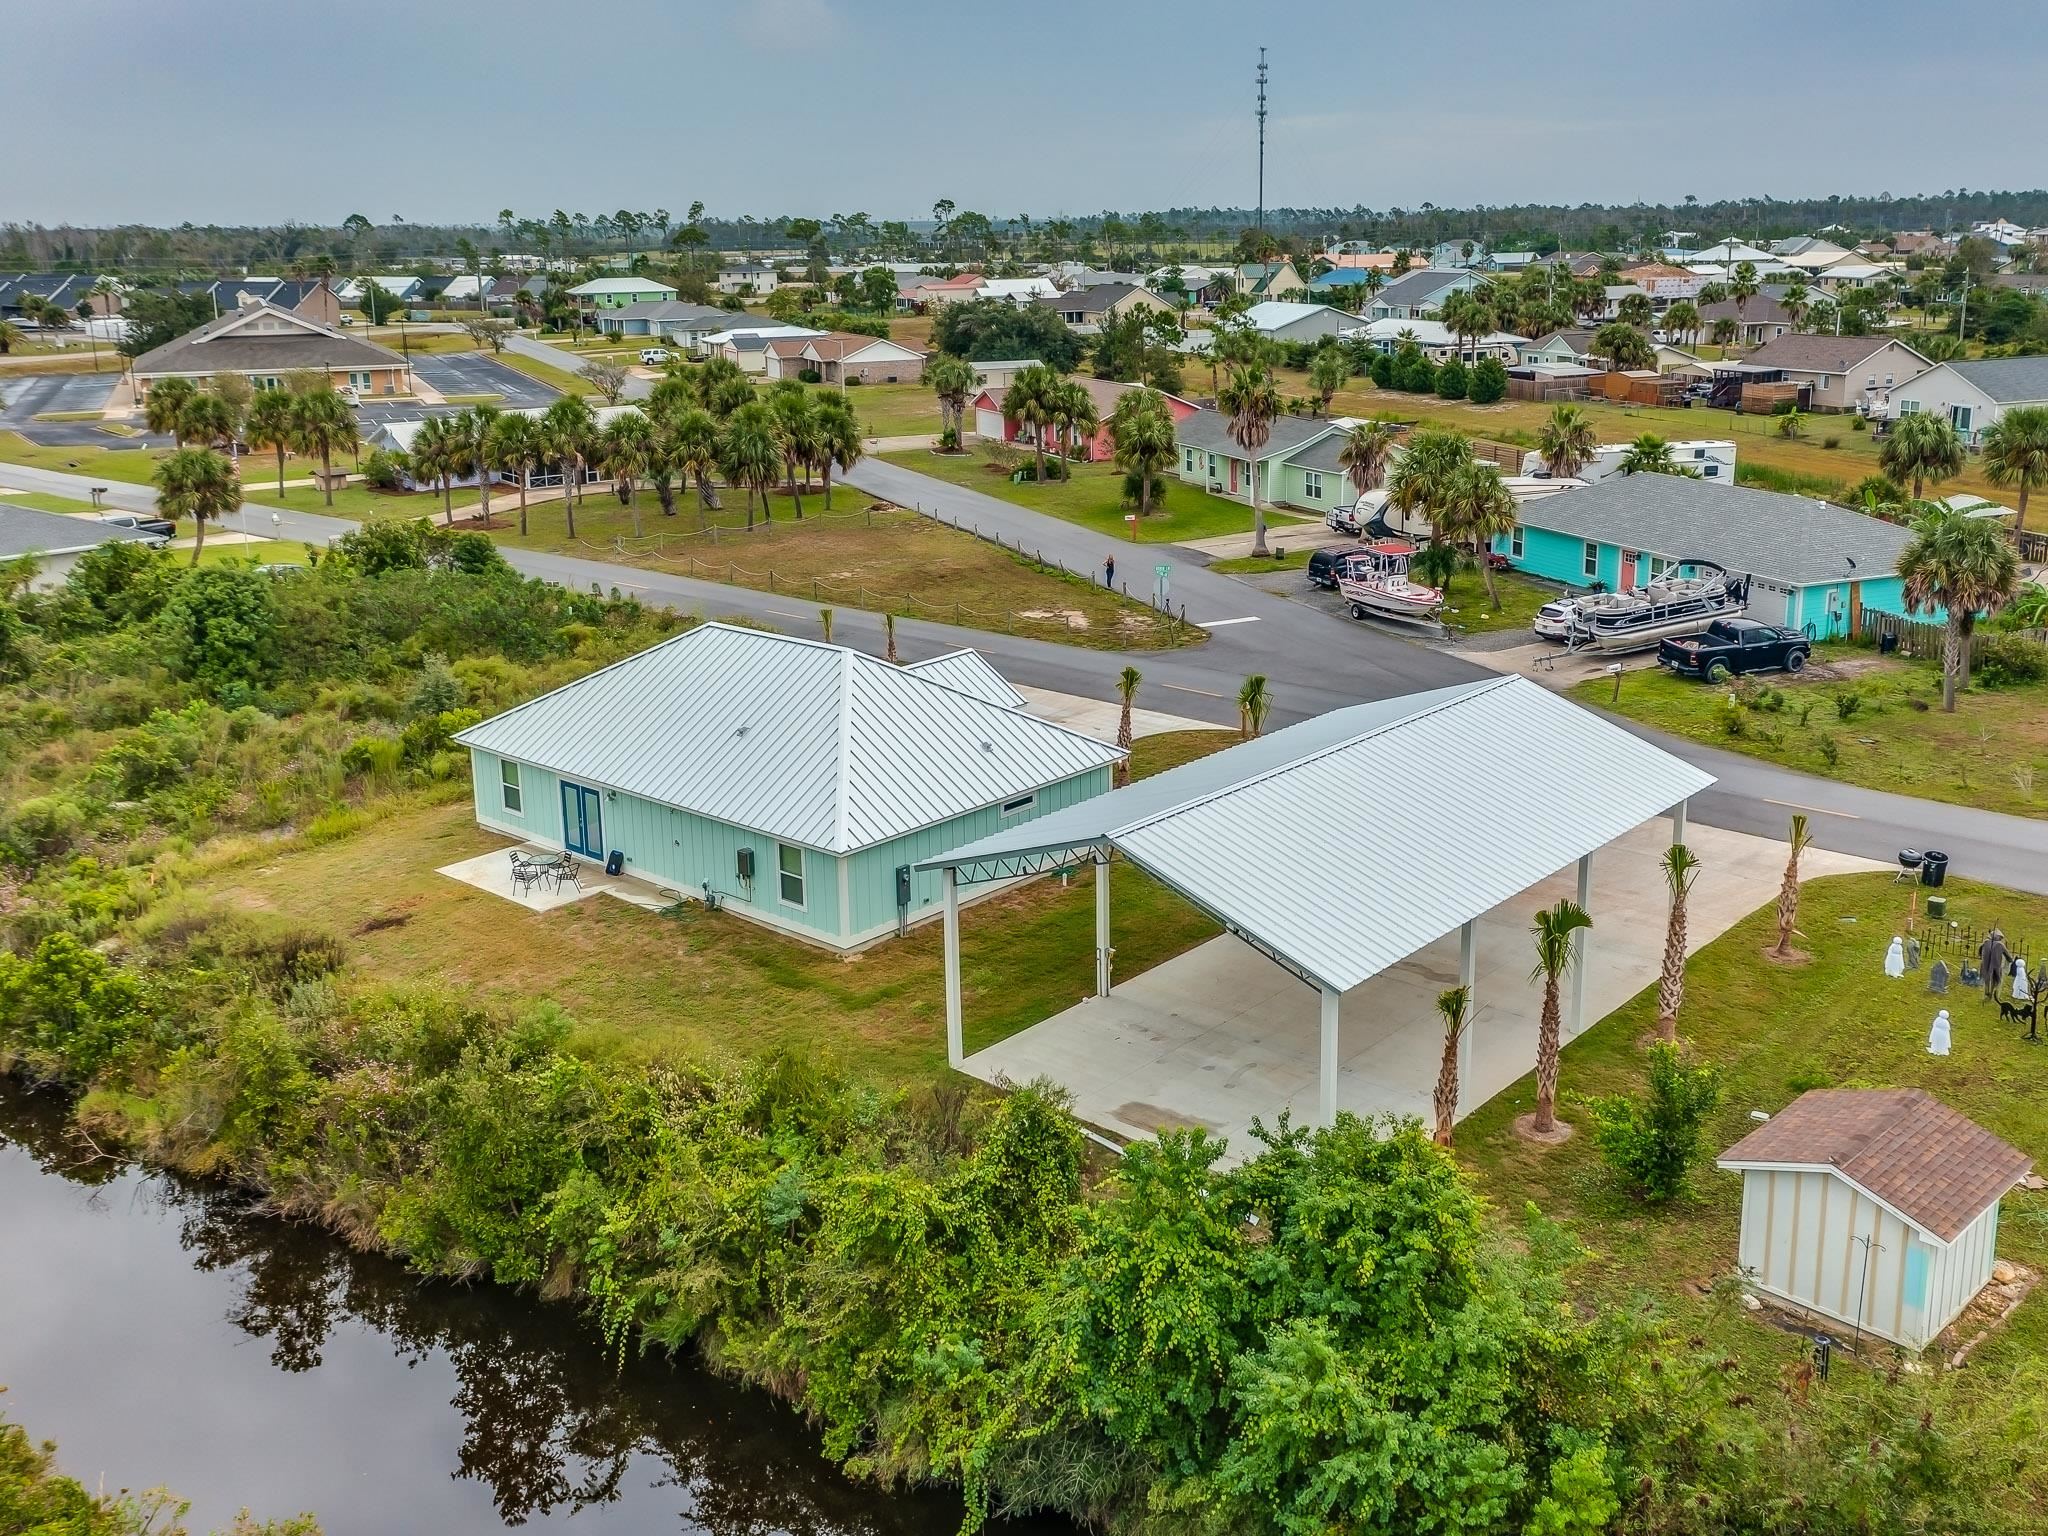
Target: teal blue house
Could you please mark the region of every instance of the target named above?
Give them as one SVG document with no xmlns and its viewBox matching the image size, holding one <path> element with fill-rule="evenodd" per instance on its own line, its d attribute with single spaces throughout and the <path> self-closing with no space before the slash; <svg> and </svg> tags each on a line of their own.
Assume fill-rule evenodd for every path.
<svg viewBox="0 0 2048 1536">
<path fill-rule="evenodd" d="M 1022 712 L 1020 697 L 971 650 L 902 668 L 845 647 L 708 623 L 477 725 L 456 738 L 471 753 L 475 817 L 486 828 L 598 862 L 619 858 L 623 873 L 833 949 L 854 950 L 937 913 L 941 894 L 937 872 L 916 870 L 919 861 L 1109 790 L 1119 749 Z"/>
<path fill-rule="evenodd" d="M 1668 574 L 1690 574 L 1693 561 L 1709 561 L 1750 580 L 1749 617 L 1804 631 L 1818 640 L 1854 634 L 1865 608 L 1905 616 L 1907 611 L 1896 566 L 1912 535 L 1900 525 L 1814 499 L 1682 476 L 1639 474 L 1611 476 L 1589 487 L 1564 491 L 1522 504 L 1514 531 L 1495 537 L 1492 547 L 1516 568 L 1578 589 L 1632 590 Z M 1914 617 L 1939 623 L 1943 615 L 1924 612 Z"/>
</svg>

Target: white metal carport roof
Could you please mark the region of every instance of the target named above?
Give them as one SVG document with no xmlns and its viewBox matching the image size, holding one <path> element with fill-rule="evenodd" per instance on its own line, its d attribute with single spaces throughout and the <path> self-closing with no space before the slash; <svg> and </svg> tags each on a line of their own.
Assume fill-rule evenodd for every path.
<svg viewBox="0 0 2048 1536">
<path fill-rule="evenodd" d="M 1715 782 L 1712 776 L 1524 678 L 1503 677 L 1339 710 L 1281 730 L 927 860 L 920 868 L 954 868 L 967 880 L 1026 872 L 1032 862 L 1113 848 L 1217 918 L 1226 928 L 1313 983 L 1342 993 Z"/>
</svg>

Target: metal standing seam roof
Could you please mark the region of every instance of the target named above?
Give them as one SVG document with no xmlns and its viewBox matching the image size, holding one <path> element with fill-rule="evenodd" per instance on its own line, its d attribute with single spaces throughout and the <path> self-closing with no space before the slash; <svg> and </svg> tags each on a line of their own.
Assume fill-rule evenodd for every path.
<svg viewBox="0 0 2048 1536">
<path fill-rule="evenodd" d="M 901 670 L 1004 708 L 1022 709 L 1027 701 L 979 652 L 971 648 L 963 648 L 906 665 Z"/>
<path fill-rule="evenodd" d="M 537 766 L 579 782 L 618 791 L 829 853 L 849 853 L 1111 764 L 1122 755 L 1116 748 L 847 648 L 711 622 L 481 723 L 456 737 L 461 744 Z"/>
<path fill-rule="evenodd" d="M 1231 931 L 1319 985 L 1346 991 L 1711 784 L 1714 777 L 1521 677 L 1504 677 L 1334 711 L 925 861 L 919 866 L 972 868 L 1034 854 L 1110 846 L 1218 918 Z"/>
</svg>

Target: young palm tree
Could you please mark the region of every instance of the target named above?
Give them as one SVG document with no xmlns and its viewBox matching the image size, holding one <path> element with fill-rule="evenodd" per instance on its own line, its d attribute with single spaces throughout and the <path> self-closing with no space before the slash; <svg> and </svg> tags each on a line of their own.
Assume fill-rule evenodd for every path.
<svg viewBox="0 0 2048 1536">
<path fill-rule="evenodd" d="M 1799 902 L 1799 865 L 1802 853 L 1810 842 L 1807 816 L 1796 812 L 1790 821 L 1788 855 L 1776 904 L 1778 933 L 1772 954 L 1781 959 L 1791 955 L 1791 940 L 1795 929 Z"/>
<path fill-rule="evenodd" d="M 224 517 L 241 505 L 240 485 L 227 458 L 208 447 L 179 448 L 158 465 L 152 477 L 158 489 L 157 507 L 169 519 L 191 518 L 195 524 L 195 540 L 191 563 L 196 566 L 202 553 L 207 523 Z"/>
<path fill-rule="evenodd" d="M 1125 392 L 1112 414 L 1109 426 L 1117 465 L 1139 481 L 1139 517 L 1149 516 L 1154 484 L 1162 471 L 1175 459 L 1177 446 L 1173 419 L 1160 392 L 1147 388 Z"/>
<path fill-rule="evenodd" d="M 1644 332 L 1624 322 L 1617 320 L 1601 327 L 1589 343 L 1589 351 L 1606 359 L 1613 369 L 1624 371 L 1648 369 L 1655 366 L 1655 351 Z"/>
<path fill-rule="evenodd" d="M 1233 367 L 1217 396 L 1217 409 L 1230 418 L 1230 434 L 1248 459 L 1250 471 L 1249 489 L 1254 525 L 1254 556 L 1268 556 L 1267 528 L 1258 493 L 1259 467 L 1258 453 L 1270 439 L 1272 422 L 1283 412 L 1280 395 L 1265 367 L 1255 365 L 1247 367 Z"/>
<path fill-rule="evenodd" d="M 1444 1034 L 1439 1073 L 1433 1097 L 1434 1121 L 1433 1141 L 1443 1148 L 1451 1148 L 1459 1090 L 1459 1046 L 1468 1022 L 1470 990 L 1462 985 L 1442 991 L 1435 1002 L 1444 1022 Z"/>
<path fill-rule="evenodd" d="M 1532 928 L 1537 960 L 1531 979 L 1543 981 L 1537 1060 L 1537 1100 L 1531 1129 L 1539 1135 L 1549 1135 L 1558 1128 L 1555 1115 L 1561 1050 L 1561 981 L 1578 959 L 1573 935 L 1592 926 L 1590 916 L 1572 900 L 1561 900 L 1552 908 L 1538 910 Z"/>
<path fill-rule="evenodd" d="M 1461 466 L 1445 488 L 1445 517 L 1456 539 L 1470 540 L 1477 556 L 1490 606 L 1497 614 L 1501 606 L 1492 568 L 1487 556 L 1494 539 L 1512 533 L 1518 521 L 1518 505 L 1493 464 L 1474 460 Z"/>
<path fill-rule="evenodd" d="M 1126 755 L 1116 763 L 1113 775 L 1114 787 L 1121 787 L 1130 783 L 1129 760 L 1128 756 L 1133 744 L 1133 702 L 1143 677 L 1137 668 L 1127 665 L 1119 675 L 1118 680 L 1121 708 L 1116 744 Z"/>
<path fill-rule="evenodd" d="M 1921 500 L 1927 480 L 1939 482 L 1960 473 L 1966 453 L 1958 432 L 1947 417 L 1921 411 L 1900 416 L 1892 425 L 1879 452 L 1880 469 L 1900 484 L 1909 484 L 1913 501 Z"/>
<path fill-rule="evenodd" d="M 1726 285 L 1729 296 L 1735 304 L 1738 320 L 1746 320 L 1746 305 L 1760 290 L 1759 274 L 1753 262 L 1743 261 L 1735 266 Z"/>
<path fill-rule="evenodd" d="M 514 473 L 518 494 L 519 516 L 518 529 L 522 539 L 528 534 L 528 483 L 530 476 L 546 461 L 538 420 L 531 416 L 514 412 L 501 415 L 492 426 L 487 444 L 487 459 L 491 470 Z"/>
<path fill-rule="evenodd" d="M 1241 725 L 1241 735 L 1247 738 L 1259 736 L 1270 707 L 1270 696 L 1268 690 L 1268 679 L 1262 674 L 1254 674 L 1246 678 L 1237 696 Z"/>
<path fill-rule="evenodd" d="M 638 484 L 654 464 L 656 448 L 653 424 L 640 411 L 628 411 L 614 418 L 601 432 L 597 446 L 597 457 L 614 483 L 617 494 L 632 515 L 633 537 L 643 537 L 643 527 L 637 497 Z"/>
<path fill-rule="evenodd" d="M 1092 437 L 1100 423 L 1092 397 L 1078 380 L 1062 380 L 1051 396 L 1053 422 L 1059 435 L 1062 453 L 1070 459 L 1075 457 L 1078 445 L 1084 439 Z"/>
<path fill-rule="evenodd" d="M 1811 306 L 1808 291 L 1801 282 L 1795 281 L 1787 285 L 1780 298 L 1779 302 L 1790 318 L 1795 332 L 1800 328 L 1800 322 Z"/>
<path fill-rule="evenodd" d="M 1667 309 L 1664 318 L 1667 335 L 1685 337 L 1691 345 L 1697 345 L 1702 322 L 1698 307 L 1690 300 L 1678 300 Z"/>
<path fill-rule="evenodd" d="M 2019 562 L 2011 543 L 1990 521 L 1966 517 L 1946 507 L 1921 503 L 1922 511 L 1913 524 L 1914 538 L 1900 556 L 1898 570 L 1909 612 L 1942 609 L 1946 616 L 1943 664 L 1943 711 L 1954 712 L 1957 689 L 1968 679 L 1968 645 L 1979 617 L 1993 615 L 2013 599 L 2019 584 Z"/>
<path fill-rule="evenodd" d="M 451 416 L 435 416 L 423 422 L 413 438 L 409 453 L 413 476 L 437 484 L 444 498 L 444 523 L 452 526 L 452 480 L 457 473 L 462 451 L 460 437 Z"/>
<path fill-rule="evenodd" d="M 1659 1037 L 1669 1043 L 1676 1040 L 1676 1022 L 1683 998 L 1684 971 L 1687 947 L 1687 898 L 1700 866 L 1700 860 L 1683 843 L 1673 843 L 1659 862 L 1671 893 L 1666 938 L 1658 989 L 1657 1028 Z"/>
<path fill-rule="evenodd" d="M 361 440 L 354 412 L 331 386 L 324 386 L 296 397 L 297 432 L 300 451 L 317 455 L 322 463 L 322 479 L 325 505 L 333 506 L 332 461 L 335 452 L 355 449 Z"/>
<path fill-rule="evenodd" d="M 1597 431 L 1590 417 L 1579 406 L 1561 403 L 1555 406 L 1538 433 L 1537 449 L 1550 475 L 1559 478 L 1574 477 L 1590 462 L 1598 443 Z"/>
<path fill-rule="evenodd" d="M 595 433 L 595 416 L 580 395 L 564 395 L 548 407 L 541 417 L 541 430 L 545 452 L 550 460 L 561 465 L 563 477 L 563 501 L 567 536 L 575 539 L 575 510 L 581 495 L 581 478 Z"/>
<path fill-rule="evenodd" d="M 706 525 L 708 511 L 719 507 L 710 477 L 719 466 L 720 433 L 717 421 L 709 412 L 699 408 L 690 408 L 676 414 L 669 427 L 669 444 L 671 460 L 677 472 L 695 483 L 700 509 L 700 527 Z"/>
<path fill-rule="evenodd" d="M 1334 395 L 1350 377 L 1351 367 L 1348 359 L 1340 348 L 1332 344 L 1316 352 L 1311 358 L 1308 373 L 1308 383 L 1316 401 L 1319 415 L 1328 416 Z"/>
<path fill-rule="evenodd" d="M 978 377 L 973 366 L 964 359 L 943 354 L 934 358 L 925 370 L 925 382 L 934 391 L 941 409 L 942 432 L 951 431 L 956 447 L 964 438 L 964 410 L 978 387 Z"/>
<path fill-rule="evenodd" d="M 1670 444 L 1658 434 L 1646 432 L 1631 441 L 1618 464 L 1619 473 L 1626 476 L 1641 473 L 1674 473 L 1677 467 Z"/>
<path fill-rule="evenodd" d="M 1985 434 L 1982 442 L 1984 475 L 1996 486 L 2017 485 L 2017 511 L 2013 531 L 2016 538 L 2025 528 L 2030 490 L 2048 483 L 2048 407 L 2036 406 L 2011 407 Z"/>
<path fill-rule="evenodd" d="M 1044 365 L 1036 364 L 1021 370 L 1013 377 L 1004 394 L 1003 411 L 1005 418 L 1030 431 L 1035 455 L 1037 483 L 1043 484 L 1046 478 L 1044 439 L 1054 420 L 1054 397 L 1060 383 L 1057 375 Z"/>
<path fill-rule="evenodd" d="M 1407 526 L 1419 515 L 1427 516 L 1431 523 L 1433 543 L 1439 532 L 1438 524 L 1459 471 L 1472 462 L 1470 441 L 1461 434 L 1446 429 L 1434 428 L 1414 431 L 1387 478 L 1388 507 L 1401 514 Z"/>
<path fill-rule="evenodd" d="M 179 425 L 185 442 L 213 448 L 232 457 L 230 451 L 238 436 L 240 426 L 239 415 L 227 398 L 210 391 L 201 391 L 188 400 L 181 414 Z"/>
<path fill-rule="evenodd" d="M 172 434 L 175 447 L 184 447 L 182 420 L 185 408 L 199 391 L 188 379 L 168 378 L 156 382 L 149 391 L 144 404 L 145 424 L 151 432 Z"/>
<path fill-rule="evenodd" d="M 803 469 L 806 479 L 818 452 L 815 397 L 803 384 L 793 381 L 780 381 L 769 391 L 767 399 L 777 446 L 783 463 L 785 483 L 793 502 L 795 516 L 800 520 L 803 515 L 798 470 Z"/>
<path fill-rule="evenodd" d="M 1397 423 L 1375 419 L 1360 423 L 1352 429 L 1338 455 L 1338 462 L 1345 471 L 1355 494 L 1362 497 L 1383 483 L 1394 445 L 1399 437 Z"/>
<path fill-rule="evenodd" d="M 852 408 L 839 396 L 826 396 L 819 401 L 816 422 L 815 467 L 821 475 L 825 509 L 830 511 L 834 468 L 844 473 L 860 462 L 864 451 L 862 435 Z"/>
<path fill-rule="evenodd" d="M 719 456 L 720 469 L 728 483 L 742 486 L 747 496 L 747 528 L 751 531 L 755 525 L 755 492 L 760 491 L 764 504 L 781 463 L 768 406 L 754 401 L 735 410 L 721 432 Z"/>
<path fill-rule="evenodd" d="M 278 494 L 281 501 L 285 494 L 285 466 L 287 455 L 297 442 L 296 410 L 293 396 L 281 389 L 269 389 L 258 394 L 252 402 L 244 430 L 248 442 L 253 449 L 273 451 L 276 457 Z"/>
<path fill-rule="evenodd" d="M 896 641 L 895 615 L 885 611 L 884 618 L 885 642 L 885 660 L 894 665 L 900 665 Z"/>
</svg>

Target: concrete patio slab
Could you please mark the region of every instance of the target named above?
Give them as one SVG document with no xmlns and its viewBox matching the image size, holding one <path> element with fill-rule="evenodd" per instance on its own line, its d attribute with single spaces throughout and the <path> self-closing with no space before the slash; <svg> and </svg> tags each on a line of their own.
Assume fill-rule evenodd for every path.
<svg viewBox="0 0 2048 1536">
<path fill-rule="evenodd" d="M 1035 717 L 1105 742 L 1115 744 L 1120 722 L 1121 705 L 1047 689 L 1012 684 L 1026 700 L 1026 712 Z M 1191 718 L 1134 707 L 1132 721 L 1134 738 L 1190 730 L 1226 730 L 1230 728 Z"/>
<path fill-rule="evenodd" d="M 579 885 L 540 882 L 517 892 L 511 878 L 511 854 L 518 852 L 537 857 L 552 857 L 561 850 L 536 844 L 522 844 L 494 850 L 437 869 L 437 873 L 496 896 L 533 913 L 555 910 L 596 894 L 606 894 L 644 910 L 661 911 L 683 898 L 631 876 L 608 876 L 598 862 L 578 857 Z"/>
<path fill-rule="evenodd" d="M 990 1083 L 1048 1077 L 1070 1090 L 1079 1118 L 1127 1140 L 1169 1128 L 1202 1126 L 1230 1140 L 1232 1161 L 1256 1150 L 1246 1134 L 1254 1116 L 1271 1123 L 1283 1108 L 1299 1123 L 1313 1123 L 1318 1097 L 1319 999 L 1317 992 L 1234 937 L 1222 936 L 967 1058 L 963 1069 Z M 1338 1105 L 1362 1116 L 1388 1112 L 1428 1118 L 1443 1043 L 1435 998 L 1459 980 L 1459 939 L 1453 933 L 1350 991 L 1342 1000 Z M 1475 993 L 1461 1087 L 1460 1116 L 1512 1085 L 1534 1068 L 1541 990 L 1530 982 L 1530 924 L 1537 909 L 1576 895 L 1576 869 L 1568 867 L 1477 920 Z M 1668 898 L 1659 862 L 1671 836 L 1662 818 L 1639 827 L 1594 854 L 1584 1003 L 1588 1027 L 1655 982 L 1660 970 Z M 1786 853 L 1778 841 L 1693 825 L 1686 841 L 1704 863 L 1689 900 L 1688 942 L 1695 951 L 1775 895 Z M 1888 867 L 1810 847 L 1801 866 L 1806 878 Z M 1566 982 L 1566 1028 L 1570 1034 L 1570 981 Z"/>
</svg>

